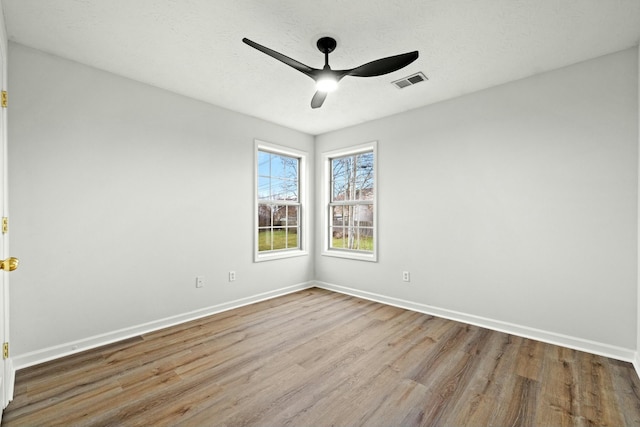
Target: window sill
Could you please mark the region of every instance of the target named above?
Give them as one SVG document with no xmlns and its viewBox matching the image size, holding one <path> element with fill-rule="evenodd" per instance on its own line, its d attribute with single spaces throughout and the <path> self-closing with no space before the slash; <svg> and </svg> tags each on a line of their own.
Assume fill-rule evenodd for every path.
<svg viewBox="0 0 640 427">
<path fill-rule="evenodd" d="M 304 250 L 285 250 L 281 251 L 265 253 L 259 253 L 254 256 L 254 262 L 261 262 L 282 259 L 304 256 L 308 255 L 308 252 Z"/>
<path fill-rule="evenodd" d="M 322 252 L 322 256 L 327 256 L 340 258 L 351 259 L 355 260 L 373 262 L 377 262 L 377 255 L 374 253 L 362 253 L 354 251 L 343 250 L 331 249 L 327 249 Z"/>
</svg>

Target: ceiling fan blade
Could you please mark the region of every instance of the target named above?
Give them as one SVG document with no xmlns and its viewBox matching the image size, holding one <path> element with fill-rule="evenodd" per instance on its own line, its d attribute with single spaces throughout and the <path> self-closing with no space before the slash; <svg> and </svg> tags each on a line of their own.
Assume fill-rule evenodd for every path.
<svg viewBox="0 0 640 427">
<path fill-rule="evenodd" d="M 311 107 L 315 109 L 321 107 L 325 100 L 327 96 L 328 92 L 325 92 L 317 91 L 314 95 L 311 101 Z"/>
<path fill-rule="evenodd" d="M 278 52 L 254 42 L 246 38 L 243 38 L 242 41 L 246 44 L 266 54 L 303 73 L 310 77 L 314 78 L 314 76 L 319 70 L 312 68 Z"/>
<path fill-rule="evenodd" d="M 417 59 L 419 55 L 418 51 L 411 52 L 384 58 L 370 62 L 350 70 L 344 70 L 346 75 L 360 77 L 370 77 L 382 75 L 398 70 L 408 65 Z"/>
</svg>

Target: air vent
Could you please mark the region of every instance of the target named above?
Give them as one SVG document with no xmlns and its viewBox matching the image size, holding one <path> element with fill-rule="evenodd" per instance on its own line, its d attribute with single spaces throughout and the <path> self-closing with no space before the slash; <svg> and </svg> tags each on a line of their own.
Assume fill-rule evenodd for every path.
<svg viewBox="0 0 640 427">
<path fill-rule="evenodd" d="M 419 83 L 423 81 L 428 80 L 426 76 L 421 72 L 419 72 L 414 74 L 398 80 L 392 82 L 397 88 L 402 89 L 409 86 Z"/>
</svg>

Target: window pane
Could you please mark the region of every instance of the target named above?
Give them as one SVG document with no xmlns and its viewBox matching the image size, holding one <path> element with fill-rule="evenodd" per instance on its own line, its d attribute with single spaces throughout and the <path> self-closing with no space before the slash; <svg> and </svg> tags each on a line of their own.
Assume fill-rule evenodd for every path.
<svg viewBox="0 0 640 427">
<path fill-rule="evenodd" d="M 335 158 L 331 160 L 332 180 L 332 200 L 337 201 L 341 201 L 348 200 L 351 181 L 350 180 L 351 165 L 352 157 Z"/>
<path fill-rule="evenodd" d="M 298 174 L 299 166 L 299 159 L 267 152 L 258 151 L 258 196 L 259 200 L 279 200 L 298 201 L 298 196 L 299 178 Z"/>
<path fill-rule="evenodd" d="M 272 231 L 269 229 L 265 230 L 259 230 L 258 235 L 258 243 L 259 247 L 258 250 L 261 251 L 267 251 L 272 250 Z"/>
<path fill-rule="evenodd" d="M 281 227 L 274 227 L 272 232 L 273 240 L 273 245 L 272 249 L 275 250 L 288 248 L 287 247 L 286 230 Z"/>
<path fill-rule="evenodd" d="M 258 200 L 267 200 L 271 199 L 271 180 L 269 177 L 259 176 L 258 179 Z"/>
<path fill-rule="evenodd" d="M 273 177 L 290 179 L 293 180 L 297 180 L 298 176 L 298 165 L 299 159 L 282 155 L 275 154 L 271 154 L 271 171 L 270 175 Z"/>
<path fill-rule="evenodd" d="M 298 231 L 297 227 L 290 227 L 286 229 L 287 233 L 287 248 L 295 248 L 299 247 L 298 232 Z"/>
<path fill-rule="evenodd" d="M 297 206 L 287 206 L 286 226 L 291 227 L 297 227 L 299 224 L 299 210 Z"/>
<path fill-rule="evenodd" d="M 374 188 L 374 176 L 373 153 L 365 153 L 357 155 L 331 159 L 331 170 L 332 174 L 331 181 L 331 201 L 368 200 L 373 200 Z"/>
<path fill-rule="evenodd" d="M 273 223 L 272 220 L 272 209 L 270 205 L 260 204 L 258 206 L 258 227 L 271 227 Z"/>
<path fill-rule="evenodd" d="M 355 224 L 359 226 L 373 226 L 373 205 L 358 205 L 354 206 L 353 219 Z"/>
<path fill-rule="evenodd" d="M 271 176 L 270 170 L 271 154 L 267 152 L 258 151 L 258 176 Z"/>
<path fill-rule="evenodd" d="M 335 206 L 331 207 L 331 225 L 334 226 L 343 226 L 344 224 L 344 211 L 343 206 Z"/>
<path fill-rule="evenodd" d="M 271 193 L 270 200 L 286 200 L 286 188 L 285 181 L 281 179 L 277 178 L 271 178 Z"/>
<path fill-rule="evenodd" d="M 346 234 L 344 228 L 331 228 L 331 236 L 330 247 L 333 248 L 342 249 L 346 248 L 346 241 L 345 236 Z"/>
<path fill-rule="evenodd" d="M 298 194 L 298 180 L 286 180 L 283 184 L 284 196 L 284 200 L 293 201 L 299 201 Z"/>
<path fill-rule="evenodd" d="M 271 200 L 280 200 L 297 201 L 298 199 L 297 193 L 298 187 L 297 181 L 279 178 L 271 178 Z"/>
<path fill-rule="evenodd" d="M 355 184 L 357 192 L 356 197 L 357 200 L 373 200 L 373 194 L 374 185 L 373 178 L 373 153 L 365 153 L 357 156 L 356 162 L 357 166 L 355 173 Z"/>
</svg>

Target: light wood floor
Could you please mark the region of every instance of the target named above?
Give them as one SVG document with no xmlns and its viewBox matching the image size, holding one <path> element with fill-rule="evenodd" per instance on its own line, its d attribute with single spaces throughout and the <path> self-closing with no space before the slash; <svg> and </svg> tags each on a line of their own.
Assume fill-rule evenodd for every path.
<svg viewBox="0 0 640 427">
<path fill-rule="evenodd" d="M 3 426 L 89 425 L 300 426 L 392 426 L 435 425 L 440 426 L 495 425 L 499 426 L 640 425 L 640 382 L 631 364 L 317 289 L 311 289 L 223 313 L 19 371 L 17 375 L 15 399 L 5 411 Z"/>
</svg>

